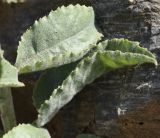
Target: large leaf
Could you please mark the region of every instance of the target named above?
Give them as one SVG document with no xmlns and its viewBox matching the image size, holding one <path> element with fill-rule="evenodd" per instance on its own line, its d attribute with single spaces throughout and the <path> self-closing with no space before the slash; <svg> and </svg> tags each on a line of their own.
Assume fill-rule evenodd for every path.
<svg viewBox="0 0 160 138">
<path fill-rule="evenodd" d="M 16 68 L 10 64 L 7 60 L 5 60 L 3 56 L 3 52 L 0 48 L 0 87 L 17 87 L 24 86 L 24 84 L 18 81 L 18 72 L 17 68 Z"/>
<path fill-rule="evenodd" d="M 42 128 L 37 128 L 29 124 L 21 124 L 23 125 L 18 125 L 18 126 L 14 128 L 2 137 L 3 138 L 51 138 L 51 137 L 47 130 Z"/>
<path fill-rule="evenodd" d="M 157 64 L 156 60 L 155 59 L 145 55 L 136 53 L 128 53 L 130 52 L 123 53 L 120 51 L 98 51 L 100 52 L 96 52 L 92 53 L 92 55 L 85 58 L 80 62 L 77 66 L 70 74 L 62 83 L 57 89 L 55 89 L 49 99 L 44 102 L 41 106 L 38 111 L 39 113 L 37 121 L 37 126 L 42 126 L 48 122 L 62 107 L 66 104 L 81 90 L 82 90 L 85 85 L 89 84 L 94 81 L 97 77 L 101 76 L 104 72 L 110 71 L 114 69 L 120 68 L 131 65 L 142 64 L 146 62 L 151 63 Z M 47 88 L 46 86 L 46 90 L 47 92 Z"/>
<path fill-rule="evenodd" d="M 85 55 L 93 46 L 92 44 L 95 44 L 100 38 L 102 34 L 98 33 L 94 25 L 94 12 L 92 8 L 84 6 L 76 5 L 77 6 L 69 5 L 71 6 L 58 8 L 56 11 L 52 11 L 47 17 L 44 17 L 35 23 L 22 37 L 18 47 L 18 54 L 15 66 L 19 69 L 19 73 L 23 73 L 41 70 L 48 68 L 55 67 L 75 61 L 79 59 Z"/>
<path fill-rule="evenodd" d="M 49 98 L 52 93 L 52 91 L 60 85 L 61 85 L 63 81 L 75 67 L 76 63 L 72 64 L 72 63 L 60 67 L 47 70 L 40 78 L 36 85 L 35 89 L 34 90 L 33 98 L 36 108 L 39 108 L 42 103 Z M 152 58 L 156 58 L 155 57 L 151 52 L 150 53 L 147 49 L 140 47 L 138 42 L 130 41 L 126 39 L 118 39 L 114 38 L 116 39 L 107 40 L 100 43 L 92 49 L 94 50 L 98 50 L 97 49 L 101 51 L 108 50 L 119 50 L 123 52 L 127 52 L 138 53 L 143 54 Z M 47 87 L 47 91 L 46 89 Z"/>
</svg>

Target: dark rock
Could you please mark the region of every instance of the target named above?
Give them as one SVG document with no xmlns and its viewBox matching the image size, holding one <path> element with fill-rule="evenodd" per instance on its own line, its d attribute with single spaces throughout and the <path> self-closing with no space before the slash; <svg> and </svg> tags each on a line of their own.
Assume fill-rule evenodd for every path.
<svg viewBox="0 0 160 138">
<path fill-rule="evenodd" d="M 46 126 L 54 137 L 59 138 L 74 138 L 77 134 L 84 133 L 94 133 L 103 137 L 122 138 L 145 137 L 152 138 L 159 137 L 159 131 L 160 127 L 159 118 L 160 113 L 159 108 L 160 102 L 156 99 L 160 96 L 159 92 L 160 88 L 159 84 L 160 80 L 160 68 L 155 69 L 155 68 L 149 65 L 145 65 L 132 68 L 118 70 L 105 75 L 98 79 L 92 84 L 88 86 L 57 114 L 55 118 Z M 55 9 L 59 6 L 63 5 L 67 5 L 70 3 L 78 3 L 92 5 L 96 13 L 96 22 L 97 28 L 103 32 L 105 38 L 123 37 L 132 40 L 140 41 L 141 45 L 153 51 L 160 57 L 160 53 L 159 49 L 160 43 L 160 4 L 159 0 L 99 0 L 58 0 L 48 0 L 46 1 L 41 1 L 30 3 L 6 5 L 7 4 L 0 4 L 0 43 L 5 51 L 5 55 L 13 64 L 15 60 L 17 46 L 21 35 L 29 26 L 33 24 L 34 20 L 38 19 L 43 16 L 48 14 L 51 9 Z M 27 78 L 23 76 L 23 79 L 28 87 L 19 89 L 15 89 L 13 94 L 18 122 L 32 122 L 36 117 L 36 112 L 31 102 L 32 88 L 34 86 L 35 80 L 32 76 Z"/>
</svg>

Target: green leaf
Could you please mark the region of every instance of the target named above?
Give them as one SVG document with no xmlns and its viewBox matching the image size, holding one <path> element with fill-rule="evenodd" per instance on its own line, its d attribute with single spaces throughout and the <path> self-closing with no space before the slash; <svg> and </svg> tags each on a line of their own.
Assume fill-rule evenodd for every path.
<svg viewBox="0 0 160 138">
<path fill-rule="evenodd" d="M 142 54 L 137 53 L 133 53 L 127 52 L 124 53 L 120 51 L 116 50 L 117 51 L 108 51 L 100 53 L 99 52 L 99 57 L 101 60 L 103 64 L 106 68 L 111 70 L 121 68 L 126 66 L 130 66 L 139 64 L 148 63 L 152 63 L 156 65 L 157 65 L 157 63 L 156 59 L 150 57 Z"/>
<path fill-rule="evenodd" d="M 55 89 L 60 85 L 61 85 L 64 79 L 66 79 L 66 78 L 76 66 L 79 63 L 77 62 L 73 63 L 72 63 L 58 67 L 59 68 L 53 68 L 48 70 L 43 73 L 45 74 L 42 74 L 37 82 L 35 87 L 33 91 L 33 97 L 34 105 L 37 107 L 35 108 L 40 108 L 40 106 L 45 100 L 49 99 L 49 98 L 53 91 Z M 47 91 L 46 89 L 47 87 Z"/>
<path fill-rule="evenodd" d="M 127 52 L 136 53 L 143 54 L 152 58 L 155 58 L 155 55 L 153 54 L 145 48 L 138 46 L 140 45 L 139 42 L 131 41 L 130 41 L 126 39 L 121 38 L 121 39 L 114 38 L 114 39 L 104 41 L 98 44 L 99 51 L 100 50 L 113 50 L 111 51 L 120 50 L 122 52 Z"/>
<path fill-rule="evenodd" d="M 51 138 L 51 137 L 47 130 L 42 128 L 37 128 L 29 124 L 21 124 L 14 128 L 2 137 L 3 138 Z"/>
<path fill-rule="evenodd" d="M 52 11 L 49 15 L 42 18 L 34 23 L 34 24 L 22 37 L 18 47 L 18 54 L 15 66 L 19 69 L 19 73 L 25 73 L 35 71 L 43 70 L 48 68 L 55 67 L 66 64 L 76 61 L 84 56 L 93 46 L 92 44 L 96 44 L 97 40 L 99 40 L 102 35 L 98 33 L 94 25 L 94 12 L 92 7 L 81 6 L 79 5 L 74 6 L 70 4 L 68 7 L 64 7 L 59 8 L 55 11 Z"/>
<path fill-rule="evenodd" d="M 0 48 L 0 87 L 17 87 L 24 86 L 24 84 L 18 81 L 18 72 L 17 68 L 16 68 L 10 64 L 7 60 L 5 60 L 3 56 L 3 52 Z"/>
<path fill-rule="evenodd" d="M 97 78 L 106 72 L 108 72 L 115 69 L 120 68 L 127 66 L 146 63 L 152 63 L 157 64 L 156 60 L 155 59 L 145 55 L 136 53 L 128 53 L 130 52 L 123 53 L 120 51 L 98 51 L 100 52 L 96 52 L 92 53 L 92 55 L 85 58 L 80 62 L 77 66 L 63 82 L 57 89 L 55 89 L 49 99 L 44 102 L 38 110 L 39 113 L 37 121 L 37 126 L 41 126 L 45 125 L 48 121 L 50 121 L 53 116 L 66 104 L 81 90 L 83 89 L 85 85 L 89 84 L 95 80 Z M 46 86 L 46 90 L 47 92 L 47 88 Z"/>
<path fill-rule="evenodd" d="M 99 138 L 101 137 L 91 134 L 81 134 L 76 137 L 77 138 Z"/>
</svg>

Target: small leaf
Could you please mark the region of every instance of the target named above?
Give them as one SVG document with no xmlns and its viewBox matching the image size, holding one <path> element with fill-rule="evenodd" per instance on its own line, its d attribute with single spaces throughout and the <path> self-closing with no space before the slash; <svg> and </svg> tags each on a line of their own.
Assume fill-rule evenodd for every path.
<svg viewBox="0 0 160 138">
<path fill-rule="evenodd" d="M 17 87 L 24 86 L 24 84 L 18 81 L 18 72 L 17 68 L 16 68 L 9 63 L 8 61 L 3 58 L 3 52 L 0 48 L 0 87 Z"/>
<path fill-rule="evenodd" d="M 121 39 L 114 38 L 114 39 L 104 41 L 98 44 L 99 49 L 102 50 L 111 50 L 113 51 L 118 50 L 122 52 L 127 52 L 136 53 L 143 54 L 152 58 L 155 58 L 155 55 L 153 54 L 145 48 L 139 46 L 139 42 L 131 41 L 130 41 L 126 39 L 121 38 Z"/>
<path fill-rule="evenodd" d="M 130 52 L 123 53 L 120 51 L 98 51 L 100 52 L 96 52 L 92 53 L 92 55 L 85 58 L 80 62 L 77 66 L 63 82 L 62 85 L 58 86 L 58 88 L 54 90 L 52 94 L 49 99 L 44 102 L 38 110 L 39 114 L 38 116 L 37 123 L 38 126 L 42 126 L 46 124 L 62 107 L 70 101 L 71 101 L 74 96 L 81 90 L 83 89 L 85 85 L 89 84 L 95 80 L 97 78 L 106 72 L 108 72 L 115 69 L 120 68 L 131 65 L 142 64 L 147 62 L 148 63 L 152 63 L 156 64 L 157 63 L 155 59 L 145 55 L 141 54 L 133 53 L 128 53 Z M 47 92 L 47 88 L 46 86 L 46 90 Z"/>
<path fill-rule="evenodd" d="M 3 138 L 51 138 L 51 137 L 47 130 L 42 128 L 37 128 L 29 124 L 21 124 L 14 128 L 2 137 Z"/>
<path fill-rule="evenodd" d="M 92 44 L 96 44 L 97 40 L 99 40 L 102 35 L 98 33 L 94 25 L 94 12 L 92 8 L 84 6 L 76 5 L 77 6 L 69 5 L 71 6 L 58 8 L 56 11 L 52 11 L 49 15 L 42 18 L 34 23 L 34 24 L 22 37 L 18 47 L 18 54 L 15 66 L 19 69 L 19 73 L 25 73 L 35 71 L 43 70 L 48 68 L 55 67 L 66 64 L 76 61 L 84 56 L 93 46 Z"/>
</svg>

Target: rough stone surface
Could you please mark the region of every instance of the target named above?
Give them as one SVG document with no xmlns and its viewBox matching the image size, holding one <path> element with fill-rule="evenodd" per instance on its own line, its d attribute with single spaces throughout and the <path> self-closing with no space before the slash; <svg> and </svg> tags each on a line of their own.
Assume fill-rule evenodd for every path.
<svg viewBox="0 0 160 138">
<path fill-rule="evenodd" d="M 105 138 L 157 138 L 160 136 L 159 132 L 160 128 L 160 102 L 158 98 L 160 97 L 160 66 L 156 70 L 153 66 L 146 65 L 120 70 L 105 75 L 98 79 L 92 84 L 88 86 L 80 93 L 66 106 L 62 109 L 50 123 L 46 125 L 53 137 L 58 138 L 75 138 L 76 135 L 82 133 L 93 133 Z M 45 1 L 41 1 L 14 5 L 0 4 L 0 42 L 2 47 L 5 51 L 5 55 L 13 64 L 15 60 L 17 46 L 21 35 L 29 26 L 33 24 L 34 20 L 46 15 L 51 9 L 55 9 L 59 6 L 71 3 L 78 3 L 90 5 L 94 7 L 96 14 L 96 24 L 99 30 L 103 32 L 105 38 L 122 37 L 133 40 L 140 41 L 143 46 L 151 50 L 157 54 L 159 58 L 160 34 L 160 0 L 87 0 L 47 0 Z M 27 88 L 13 89 L 13 94 L 18 122 L 23 122 L 25 123 L 33 121 L 36 117 L 36 112 L 31 102 L 32 88 L 34 85 L 36 78 L 32 73 L 29 77 L 21 76 L 21 79 L 26 82 Z"/>
<path fill-rule="evenodd" d="M 106 38 L 111 38 L 116 37 L 120 38 L 123 37 L 134 40 L 139 41 L 140 41 L 143 46 L 151 50 L 154 50 L 160 47 L 160 40 L 159 36 L 160 30 L 160 1 L 158 0 L 135 0 L 135 1 L 131 3 L 126 0 L 95 0 L 95 2 L 93 2 L 97 15 L 97 20 L 98 24 L 102 31 L 105 35 Z"/>
</svg>

